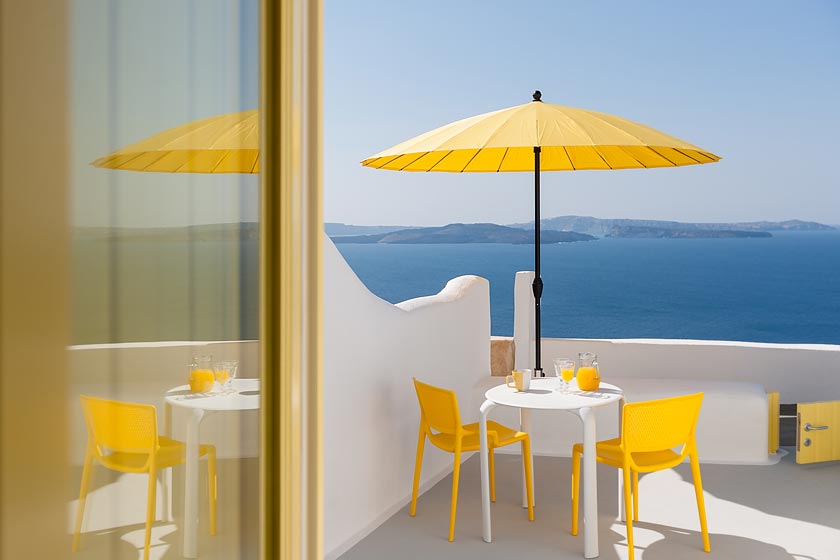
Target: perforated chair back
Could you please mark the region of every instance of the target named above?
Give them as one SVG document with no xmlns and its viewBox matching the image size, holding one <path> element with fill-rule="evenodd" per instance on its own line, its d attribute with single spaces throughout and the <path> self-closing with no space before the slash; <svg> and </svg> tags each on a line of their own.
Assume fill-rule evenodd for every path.
<svg viewBox="0 0 840 560">
<path fill-rule="evenodd" d="M 118 452 L 139 453 L 154 453 L 158 446 L 158 437 L 155 407 L 151 405 L 122 402 L 82 395 L 80 398 L 90 440 L 95 444 L 102 454 L 106 450 Z"/>
<path fill-rule="evenodd" d="M 456 392 L 426 384 L 414 379 L 414 383 L 421 411 L 421 421 L 435 431 L 447 434 L 455 434 L 462 427 L 457 400 Z"/>
<path fill-rule="evenodd" d="M 625 451 L 631 453 L 661 451 L 672 449 L 694 442 L 694 434 L 703 398 L 703 393 L 628 404 L 624 406 L 621 438 Z"/>
</svg>

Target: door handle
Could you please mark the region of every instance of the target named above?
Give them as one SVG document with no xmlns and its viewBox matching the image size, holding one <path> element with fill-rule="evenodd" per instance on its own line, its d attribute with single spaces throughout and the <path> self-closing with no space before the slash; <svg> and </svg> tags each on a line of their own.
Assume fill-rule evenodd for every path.
<svg viewBox="0 0 840 560">
<path fill-rule="evenodd" d="M 827 430 L 829 427 L 828 425 L 818 426 L 813 426 L 809 423 L 806 423 L 804 429 L 806 432 L 811 431 Z"/>
</svg>

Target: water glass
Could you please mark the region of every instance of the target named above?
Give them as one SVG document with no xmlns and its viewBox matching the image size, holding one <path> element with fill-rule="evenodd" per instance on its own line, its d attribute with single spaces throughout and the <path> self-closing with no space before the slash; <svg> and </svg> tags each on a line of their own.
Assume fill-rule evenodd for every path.
<svg viewBox="0 0 840 560">
<path fill-rule="evenodd" d="M 575 361 L 567 358 L 555 358 L 554 361 L 555 374 L 558 379 L 558 391 L 564 393 L 568 392 L 570 384 L 574 377 L 575 367 Z"/>
</svg>

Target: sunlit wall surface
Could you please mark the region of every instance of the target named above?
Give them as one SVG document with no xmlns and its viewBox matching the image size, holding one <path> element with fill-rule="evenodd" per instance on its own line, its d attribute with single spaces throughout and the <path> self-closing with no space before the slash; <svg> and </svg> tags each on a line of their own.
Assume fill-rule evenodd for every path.
<svg viewBox="0 0 840 560">
<path fill-rule="evenodd" d="M 67 511 L 68 534 L 74 532 L 91 425 L 105 454 L 122 445 L 145 446 L 107 438 L 108 429 L 126 436 L 141 428 L 176 441 L 160 440 L 167 452 L 156 455 L 160 469 L 152 488 L 155 499 L 149 558 L 253 558 L 258 556 L 258 296 L 257 175 L 137 172 L 96 168 L 89 163 L 117 149 L 194 120 L 258 108 L 258 8 L 256 0 L 143 0 L 78 0 L 73 3 L 70 47 L 72 218 L 72 331 L 70 411 L 71 472 Z M 93 460 L 76 558 L 143 558 L 150 475 L 120 471 L 145 469 L 148 454 L 113 458 L 110 469 Z M 150 410 L 106 408 L 85 420 L 81 395 L 153 406 L 156 425 L 136 420 Z M 184 465 L 188 441 L 214 447 L 217 470 L 215 486 L 208 473 L 210 448 L 205 446 L 194 472 Z M 238 361 L 237 378 L 229 387 L 219 382 L 234 368 L 222 361 Z M 215 487 L 217 514 L 215 536 L 210 509 Z"/>
</svg>

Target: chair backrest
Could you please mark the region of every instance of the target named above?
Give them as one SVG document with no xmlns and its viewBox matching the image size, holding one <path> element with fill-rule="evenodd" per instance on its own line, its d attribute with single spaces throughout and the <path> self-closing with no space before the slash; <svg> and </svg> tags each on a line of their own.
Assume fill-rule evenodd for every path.
<svg viewBox="0 0 840 560">
<path fill-rule="evenodd" d="M 703 398 L 703 392 L 684 396 L 626 404 L 623 409 L 622 431 L 621 439 L 626 452 L 640 452 L 659 451 L 671 449 L 694 442 L 695 429 Z"/>
<path fill-rule="evenodd" d="M 121 452 L 148 453 L 154 452 L 158 446 L 158 439 L 156 409 L 153 405 L 131 403 L 98 398 L 82 395 L 80 399 L 87 427 L 90 442 L 97 446 L 101 454 L 104 449 Z"/>
<path fill-rule="evenodd" d="M 425 422 L 428 427 L 438 432 L 449 434 L 455 434 L 461 427 L 461 423 L 457 399 L 455 392 L 423 383 L 414 378 L 414 383 L 421 411 L 421 421 Z"/>
</svg>

